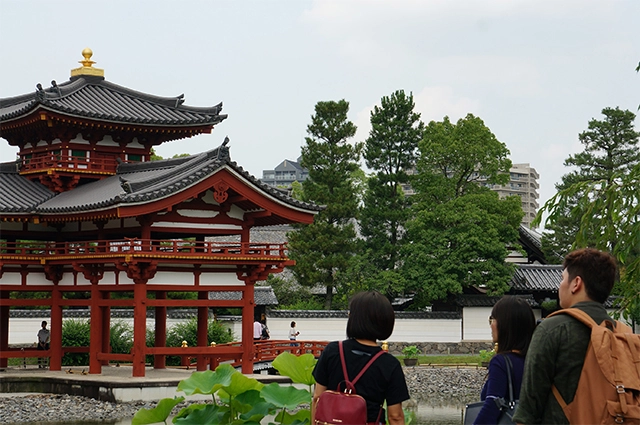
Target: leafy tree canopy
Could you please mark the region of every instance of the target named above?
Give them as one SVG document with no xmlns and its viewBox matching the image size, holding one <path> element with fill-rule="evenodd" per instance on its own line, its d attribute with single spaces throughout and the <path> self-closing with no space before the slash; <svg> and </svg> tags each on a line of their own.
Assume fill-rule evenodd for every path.
<svg viewBox="0 0 640 425">
<path fill-rule="evenodd" d="M 517 246 L 518 228 L 523 216 L 520 197 L 499 198 L 498 194 L 479 184 L 481 176 L 491 183 L 504 183 L 508 181 L 511 162 L 508 158 L 509 152 L 504 143 L 497 140 L 481 119 L 470 114 L 453 125 L 446 116 L 442 122 L 432 122 L 427 125 L 424 137 L 419 146 L 418 172 L 413 180 L 419 202 L 414 204 L 414 218 L 407 222 L 408 237 L 411 242 L 403 248 L 405 281 L 411 282 L 408 287 L 416 296 L 414 307 L 421 308 L 435 300 L 447 298 L 451 294 L 461 293 L 468 286 L 486 287 L 490 293 L 499 294 L 508 289 L 508 282 L 513 272 L 513 266 L 504 262 L 510 250 Z"/>
</svg>

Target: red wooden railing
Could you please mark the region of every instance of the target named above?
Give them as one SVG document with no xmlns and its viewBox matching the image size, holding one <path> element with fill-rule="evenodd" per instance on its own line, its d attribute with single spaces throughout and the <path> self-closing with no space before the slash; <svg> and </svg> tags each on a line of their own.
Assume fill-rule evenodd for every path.
<svg viewBox="0 0 640 425">
<path fill-rule="evenodd" d="M 63 171 L 82 170 L 107 173 L 115 173 L 118 164 L 115 158 L 93 158 L 58 155 L 50 155 L 22 159 L 21 168 L 21 172 L 31 172 L 36 170 L 59 169 Z"/>
<path fill-rule="evenodd" d="M 121 240 L 111 240 L 64 242 L 25 242 L 21 241 L 15 242 L 0 241 L 0 258 L 9 258 L 13 256 L 33 256 L 38 259 L 44 256 L 48 259 L 81 256 L 85 257 L 98 256 L 102 258 L 106 256 L 117 257 L 128 255 L 142 254 L 160 257 L 169 254 L 176 257 L 197 255 L 207 257 L 220 257 L 237 256 L 286 258 L 286 243 L 279 244 L 250 242 L 217 242 L 199 241 L 126 238 Z"/>
<path fill-rule="evenodd" d="M 243 348 L 240 341 L 226 344 L 220 344 L 213 347 L 209 346 L 197 347 L 146 347 L 145 354 L 151 355 L 164 355 L 181 356 L 183 365 L 188 367 L 197 363 L 199 359 L 206 362 L 213 371 L 221 362 L 228 362 L 235 367 L 242 365 Z M 289 352 L 295 355 L 310 354 L 318 358 L 328 343 L 327 341 L 311 341 L 303 340 L 293 342 L 289 340 L 269 340 L 254 342 L 255 350 L 254 363 L 273 361 L 280 353 Z M 51 356 L 51 350 L 38 350 L 34 348 L 10 348 L 0 352 L 0 358 L 47 358 Z M 133 360 L 133 354 L 98 353 L 98 360 L 129 362 Z M 89 347 L 62 347 L 63 354 L 69 352 L 89 352 Z"/>
</svg>

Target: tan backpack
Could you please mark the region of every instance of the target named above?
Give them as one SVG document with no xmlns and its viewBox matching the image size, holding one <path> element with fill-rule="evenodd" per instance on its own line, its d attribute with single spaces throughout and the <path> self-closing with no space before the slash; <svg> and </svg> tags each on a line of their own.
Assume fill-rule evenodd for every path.
<svg viewBox="0 0 640 425">
<path fill-rule="evenodd" d="M 558 311 L 550 315 L 567 314 L 582 322 L 591 329 L 591 337 L 578 385 L 573 401 L 567 405 L 554 384 L 552 388 L 553 393 L 571 424 L 640 424 L 640 335 L 634 334 L 630 327 L 618 321 L 613 331 L 611 321 L 604 321 L 599 325 L 586 313 L 576 308 L 571 308 Z"/>
</svg>

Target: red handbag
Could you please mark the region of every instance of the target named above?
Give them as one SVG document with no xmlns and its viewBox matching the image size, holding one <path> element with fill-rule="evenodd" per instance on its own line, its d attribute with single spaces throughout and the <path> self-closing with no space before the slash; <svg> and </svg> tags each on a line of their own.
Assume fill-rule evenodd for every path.
<svg viewBox="0 0 640 425">
<path fill-rule="evenodd" d="M 367 406 L 364 398 L 356 394 L 355 388 L 355 384 L 377 358 L 384 354 L 382 350 L 374 355 L 355 378 L 349 382 L 343 348 L 342 341 L 339 341 L 339 349 L 344 379 L 345 388 L 341 390 L 342 381 L 338 386 L 337 391 L 327 390 L 321 394 L 316 404 L 315 413 L 314 425 L 367 425 Z M 379 415 L 377 424 L 381 416 Z"/>
</svg>

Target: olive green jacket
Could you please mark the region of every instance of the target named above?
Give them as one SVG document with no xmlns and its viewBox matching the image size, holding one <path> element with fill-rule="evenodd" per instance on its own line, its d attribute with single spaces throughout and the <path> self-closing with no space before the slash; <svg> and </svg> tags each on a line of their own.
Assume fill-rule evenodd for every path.
<svg viewBox="0 0 640 425">
<path fill-rule="evenodd" d="M 552 392 L 551 388 L 554 383 L 565 401 L 569 403 L 573 400 L 578 384 L 590 338 L 590 328 L 568 315 L 557 315 L 543 320 L 536 328 L 526 357 L 523 380 L 518 408 L 513 419 L 515 423 L 530 424 L 568 424 L 568 421 Z M 595 302 L 580 302 L 571 307 L 580 309 L 588 314 L 599 324 L 604 320 L 611 320 L 602 304 Z"/>
</svg>

